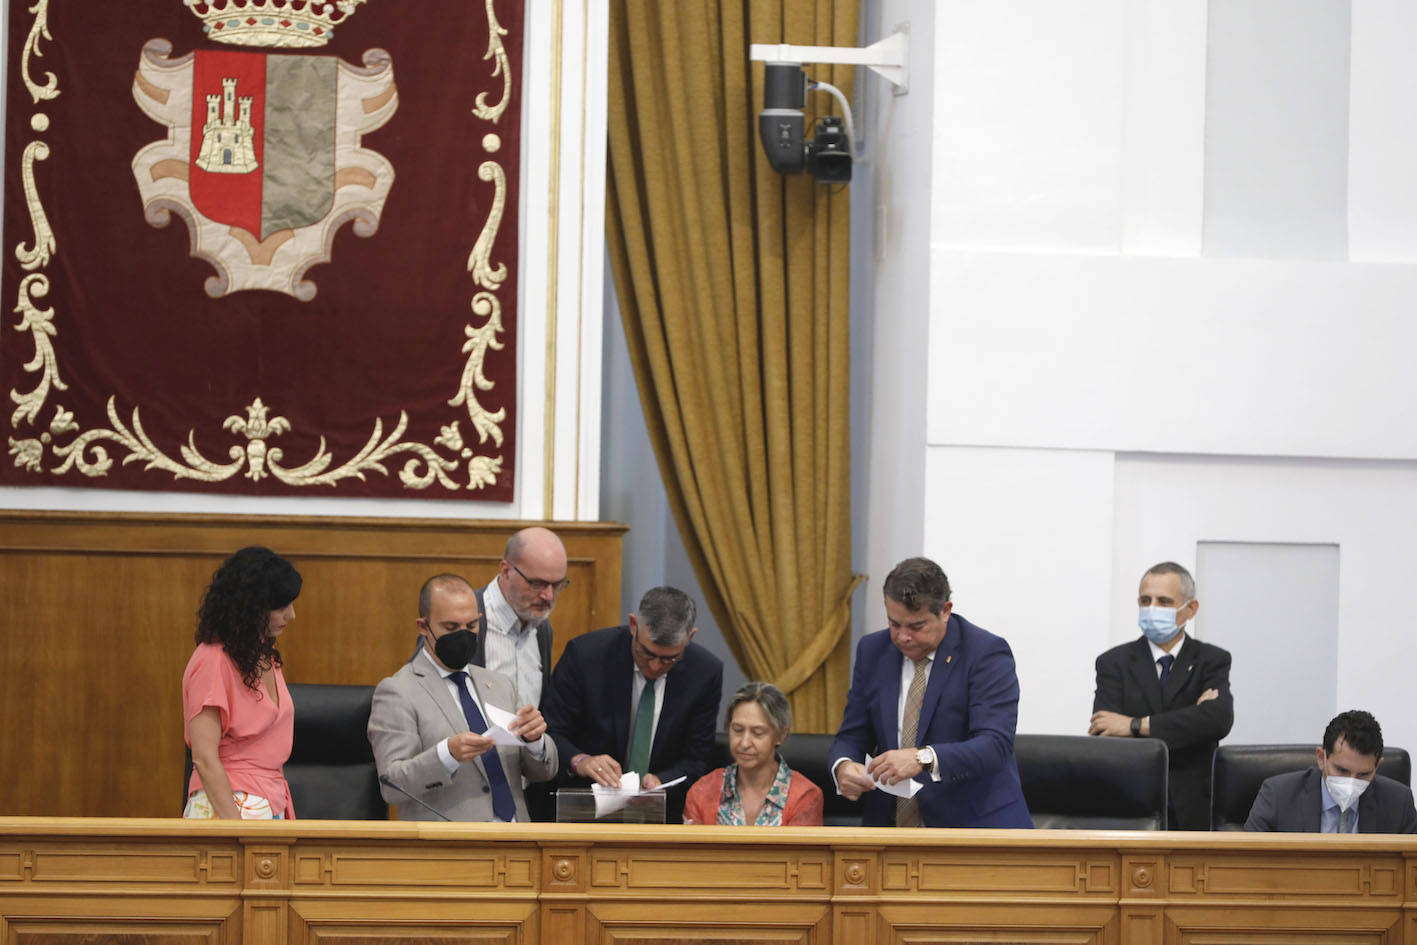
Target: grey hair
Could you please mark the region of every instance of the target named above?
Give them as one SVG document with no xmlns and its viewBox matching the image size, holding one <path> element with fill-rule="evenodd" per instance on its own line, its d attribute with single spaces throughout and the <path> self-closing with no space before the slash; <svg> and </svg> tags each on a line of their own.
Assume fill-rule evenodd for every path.
<svg viewBox="0 0 1417 945">
<path fill-rule="evenodd" d="M 655 645 L 665 647 L 676 647 L 684 644 L 695 625 L 696 607 L 692 599 L 682 591 L 674 587 L 663 586 L 653 588 L 645 593 L 640 601 L 637 615 L 640 625 L 644 626 L 651 640 Z"/>
<path fill-rule="evenodd" d="M 785 740 L 791 727 L 791 709 L 787 699 L 780 689 L 770 683 L 756 681 L 748 683 L 738 690 L 728 703 L 724 719 L 725 732 L 730 729 L 734 712 L 737 707 L 746 703 L 753 702 L 760 706 L 779 739 Z"/>
<path fill-rule="evenodd" d="M 1188 570 L 1178 563 L 1167 561 L 1156 564 L 1147 570 L 1143 576 L 1171 574 L 1177 575 L 1180 583 L 1180 592 L 1186 602 L 1193 600 L 1196 592 L 1194 579 Z"/>
</svg>

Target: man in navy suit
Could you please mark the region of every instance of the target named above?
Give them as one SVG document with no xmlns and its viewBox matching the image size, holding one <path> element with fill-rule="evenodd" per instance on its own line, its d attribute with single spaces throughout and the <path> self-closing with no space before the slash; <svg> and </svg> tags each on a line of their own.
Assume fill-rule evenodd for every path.
<svg viewBox="0 0 1417 945">
<path fill-rule="evenodd" d="M 839 792 L 852 800 L 863 797 L 863 820 L 866 826 L 1033 827 L 1022 791 L 1013 748 L 1019 692 L 1014 660 L 1007 642 L 952 613 L 949 582 L 941 567 L 926 558 L 911 558 L 896 565 L 883 586 L 889 628 L 865 636 L 858 646 L 844 718 L 829 755 Z M 877 788 L 875 781 L 892 785 L 911 779 L 922 785 L 912 799 L 899 799 Z"/>
<path fill-rule="evenodd" d="M 666 796 L 666 818 L 669 823 L 680 823 L 686 791 L 710 769 L 722 687 L 722 662 L 704 647 L 694 644 L 696 608 L 692 600 L 678 588 L 660 587 L 647 591 L 627 625 L 597 630 L 570 640 L 555 669 L 542 705 L 550 734 L 565 761 L 561 780 L 574 786 L 588 786 L 592 781 L 618 787 L 622 772 L 637 771 L 645 788 L 682 777 L 686 780 Z"/>
<path fill-rule="evenodd" d="M 1417 833 L 1417 814 L 1411 789 L 1398 781 L 1377 774 L 1383 751 L 1382 730 L 1373 715 L 1358 709 L 1339 714 L 1327 725 L 1321 748 L 1316 749 L 1317 766 L 1268 778 L 1261 786 L 1244 829 L 1258 831 L 1346 833 Z"/>
</svg>

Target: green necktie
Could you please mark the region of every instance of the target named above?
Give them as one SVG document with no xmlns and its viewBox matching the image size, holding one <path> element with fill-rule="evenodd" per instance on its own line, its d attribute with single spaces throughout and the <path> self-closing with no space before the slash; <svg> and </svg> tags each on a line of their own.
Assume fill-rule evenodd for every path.
<svg viewBox="0 0 1417 945">
<path fill-rule="evenodd" d="M 644 774 L 648 773 L 651 748 L 655 701 L 654 682 L 647 680 L 639 701 L 631 746 L 629 770 Z"/>
<path fill-rule="evenodd" d="M 1351 820 L 1351 809 L 1347 810 L 1341 809 L 1339 815 L 1337 833 L 1344 834 L 1349 832 L 1349 824 Z"/>
</svg>

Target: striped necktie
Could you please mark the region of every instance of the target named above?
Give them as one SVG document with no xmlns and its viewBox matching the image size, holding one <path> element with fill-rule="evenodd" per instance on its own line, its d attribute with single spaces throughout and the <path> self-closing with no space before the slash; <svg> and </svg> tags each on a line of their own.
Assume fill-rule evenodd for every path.
<svg viewBox="0 0 1417 945">
<path fill-rule="evenodd" d="M 902 719 L 901 748 L 916 748 L 921 708 L 927 682 L 930 659 L 926 658 L 914 660 L 914 673 L 908 690 Z M 925 826 L 920 814 L 917 797 L 898 798 L 895 822 L 897 827 L 918 827 Z"/>
</svg>

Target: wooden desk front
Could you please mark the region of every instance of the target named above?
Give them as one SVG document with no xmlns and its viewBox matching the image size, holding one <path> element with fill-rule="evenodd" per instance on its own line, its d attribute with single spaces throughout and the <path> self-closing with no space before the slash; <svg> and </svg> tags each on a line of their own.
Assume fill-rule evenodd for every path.
<svg viewBox="0 0 1417 945">
<path fill-rule="evenodd" d="M 758 942 L 869 945 L 910 942 L 1106 943 L 1110 945 L 1238 945 L 1242 943 L 1417 943 L 1417 838 L 1043 831 L 982 831 L 446 824 L 326 822 L 244 823 L 167 820 L 0 818 L 0 945 L 116 942 L 134 945 L 440 943 L 455 940 L 514 943 Z"/>
</svg>

